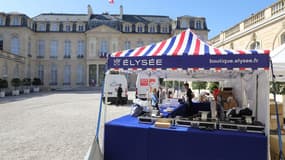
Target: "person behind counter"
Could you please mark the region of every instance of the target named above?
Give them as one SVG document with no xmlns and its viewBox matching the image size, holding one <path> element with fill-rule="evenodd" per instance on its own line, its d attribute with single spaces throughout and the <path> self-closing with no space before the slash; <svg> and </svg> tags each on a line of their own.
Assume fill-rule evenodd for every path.
<svg viewBox="0 0 285 160">
<path fill-rule="evenodd" d="M 160 110 L 159 109 L 158 104 L 157 89 L 155 88 L 153 88 L 151 98 L 151 104 L 153 108 L 154 109 Z"/>
<path fill-rule="evenodd" d="M 117 94 L 116 105 L 122 105 L 123 104 L 122 99 L 122 93 L 123 91 L 120 83 L 117 89 L 116 88 Z"/>
<path fill-rule="evenodd" d="M 193 116 L 193 107 L 192 103 L 193 93 L 191 89 L 190 90 L 189 85 L 190 84 L 186 83 L 184 85 L 186 93 L 185 102 L 187 106 L 186 109 L 187 114 L 191 116 L 192 114 Z"/>
</svg>

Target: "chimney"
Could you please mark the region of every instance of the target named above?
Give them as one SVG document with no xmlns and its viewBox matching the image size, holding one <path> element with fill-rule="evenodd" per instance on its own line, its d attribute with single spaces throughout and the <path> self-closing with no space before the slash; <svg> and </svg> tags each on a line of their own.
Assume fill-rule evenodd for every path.
<svg viewBox="0 0 285 160">
<path fill-rule="evenodd" d="M 88 17 L 90 17 L 93 13 L 91 5 L 89 3 L 88 8 Z"/>
<path fill-rule="evenodd" d="M 123 19 L 123 7 L 124 6 L 120 5 L 120 19 Z"/>
</svg>

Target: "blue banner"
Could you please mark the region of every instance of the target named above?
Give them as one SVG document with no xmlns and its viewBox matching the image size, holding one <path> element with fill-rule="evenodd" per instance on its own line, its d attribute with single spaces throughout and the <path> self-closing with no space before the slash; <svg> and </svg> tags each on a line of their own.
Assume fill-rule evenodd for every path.
<svg viewBox="0 0 285 160">
<path fill-rule="evenodd" d="M 163 69 L 172 68 L 180 68 L 184 69 L 197 68 L 202 68 L 206 69 L 215 68 L 225 68 L 229 69 L 238 68 L 250 68 L 254 70 L 258 68 L 269 68 L 269 61 L 270 59 L 269 54 L 231 54 L 227 55 L 204 55 L 182 56 L 157 56 L 151 57 L 153 56 L 133 57 L 108 57 L 108 69 L 115 68 L 124 69 L 124 70 L 132 68 L 143 69 L 159 68 Z"/>
</svg>

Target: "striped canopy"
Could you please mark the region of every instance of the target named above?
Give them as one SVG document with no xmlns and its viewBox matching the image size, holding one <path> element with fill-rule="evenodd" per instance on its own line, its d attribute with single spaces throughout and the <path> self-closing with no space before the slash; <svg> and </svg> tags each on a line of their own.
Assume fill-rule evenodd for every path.
<svg viewBox="0 0 285 160">
<path fill-rule="evenodd" d="M 244 70 L 269 69 L 269 50 L 229 50 L 212 47 L 198 38 L 190 29 L 188 29 L 175 36 L 163 41 L 145 46 L 127 50 L 115 52 L 108 57 L 108 69 L 123 70 L 163 70 L 167 69 L 206 70 Z"/>
</svg>

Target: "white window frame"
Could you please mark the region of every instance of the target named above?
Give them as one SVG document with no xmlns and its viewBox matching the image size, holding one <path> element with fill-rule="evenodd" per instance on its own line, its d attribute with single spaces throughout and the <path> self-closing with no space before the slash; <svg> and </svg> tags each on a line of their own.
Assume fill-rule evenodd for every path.
<svg viewBox="0 0 285 160">
<path fill-rule="evenodd" d="M 20 40 L 18 36 L 13 36 L 11 39 L 11 53 L 18 55 L 20 54 Z"/>
<path fill-rule="evenodd" d="M 44 57 L 45 53 L 45 41 L 43 40 L 38 40 L 38 51 L 37 56 Z"/>
<path fill-rule="evenodd" d="M 65 40 L 64 43 L 64 56 L 66 57 L 67 56 L 71 56 L 71 41 L 69 40 Z"/>
<path fill-rule="evenodd" d="M 64 67 L 64 75 L 63 79 L 64 77 L 63 81 L 64 85 L 68 85 L 66 84 L 70 85 L 71 81 L 71 65 L 66 64 Z"/>
<path fill-rule="evenodd" d="M 58 40 L 51 40 L 50 45 L 50 57 L 53 58 L 57 58 L 58 54 Z"/>
<path fill-rule="evenodd" d="M 77 56 L 83 56 L 85 53 L 85 41 L 83 40 L 78 40 L 77 45 Z"/>
<path fill-rule="evenodd" d="M 57 65 L 56 64 L 52 64 L 51 69 L 51 83 L 53 84 L 57 84 L 58 74 L 57 76 L 58 72 L 57 69 Z"/>
<path fill-rule="evenodd" d="M 59 31 L 59 24 L 57 23 L 51 23 L 50 27 L 50 31 Z"/>
<path fill-rule="evenodd" d="M 131 41 L 125 41 L 124 45 L 124 49 L 127 50 L 127 49 L 131 49 Z"/>
<path fill-rule="evenodd" d="M 84 82 L 84 65 L 82 64 L 78 64 L 77 69 L 77 83 L 79 84 L 83 84 Z"/>
</svg>

